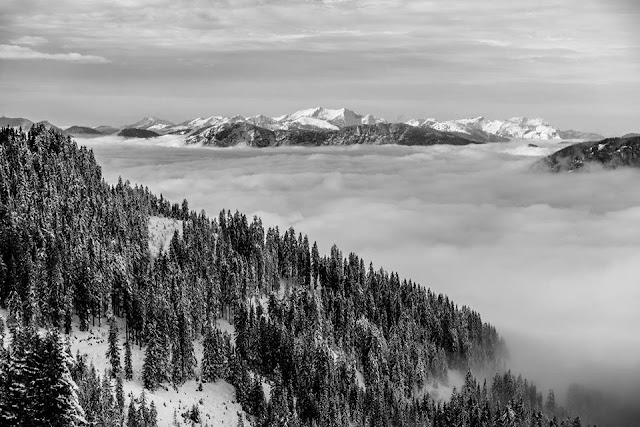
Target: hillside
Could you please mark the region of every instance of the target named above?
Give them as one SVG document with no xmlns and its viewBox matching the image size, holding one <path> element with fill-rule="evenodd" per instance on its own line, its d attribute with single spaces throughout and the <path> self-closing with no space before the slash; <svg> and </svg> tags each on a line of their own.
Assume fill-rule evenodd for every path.
<svg viewBox="0 0 640 427">
<path fill-rule="evenodd" d="M 95 128 L 95 130 L 96 130 L 103 134 L 107 135 L 115 133 L 119 131 L 119 129 L 114 127 L 105 125 L 102 125 Z"/>
<path fill-rule="evenodd" d="M 589 167 L 602 167 L 608 169 L 613 169 L 626 166 L 636 167 L 640 167 L 640 138 L 639 136 L 624 138 L 615 138 L 605 139 L 601 141 L 578 143 L 562 149 L 543 159 L 536 163 L 535 168 L 548 169 L 555 172 L 573 171 Z"/>
<path fill-rule="evenodd" d="M 143 188 L 121 180 L 113 187 L 105 183 L 92 153 L 58 132 L 35 126 L 27 134 L 4 128 L 0 133 L 0 287 L 0 305 L 7 308 L 8 346 L 0 356 L 0 414 L 15 425 L 61 419 L 68 425 L 80 425 L 83 420 L 102 425 L 118 425 L 125 418 L 128 425 L 170 425 L 164 403 L 186 408 L 182 423 L 221 425 L 220 419 L 203 419 L 204 412 L 214 417 L 211 407 L 234 411 L 238 402 L 245 423 L 258 426 L 371 425 L 546 425 L 569 414 L 550 395 L 546 402 L 534 384 L 520 376 L 500 370 L 505 358 L 505 344 L 494 327 L 484 322 L 478 313 L 393 272 L 377 269 L 354 253 L 345 254 L 335 245 L 323 256 L 314 242 L 294 229 L 265 228 L 260 218 L 223 210 L 215 219 L 189 209 L 187 200 L 175 205 Z M 463 379 L 445 400 L 431 392 L 450 383 L 458 371 Z M 71 357 L 64 347 L 67 339 L 78 353 Z M 200 392 L 204 402 L 193 403 Z"/>
<path fill-rule="evenodd" d="M 122 130 L 116 135 L 128 138 L 154 138 L 160 136 L 159 134 L 151 130 L 132 128 L 126 128 Z"/>
<path fill-rule="evenodd" d="M 34 123 L 30 120 L 23 118 L 14 118 L 2 116 L 0 119 L 0 127 L 21 128 L 24 130 L 29 130 Z"/>
<path fill-rule="evenodd" d="M 75 125 L 77 126 L 72 126 L 64 130 L 66 132 L 72 135 L 101 135 L 103 134 L 99 131 L 95 129 L 89 127 L 83 126 L 79 126 Z"/>
</svg>

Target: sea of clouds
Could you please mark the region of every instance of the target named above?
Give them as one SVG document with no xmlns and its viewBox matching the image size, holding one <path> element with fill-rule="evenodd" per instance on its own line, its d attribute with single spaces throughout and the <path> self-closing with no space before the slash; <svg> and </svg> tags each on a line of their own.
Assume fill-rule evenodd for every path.
<svg viewBox="0 0 640 427">
<path fill-rule="evenodd" d="M 419 147 L 367 146 L 273 149 L 184 147 L 177 136 L 131 142 L 114 136 L 78 140 L 93 149 L 108 182 L 115 183 L 119 175 L 177 203 L 187 197 L 190 208 L 216 215 L 223 208 L 261 216 L 266 226 L 292 227 L 317 241 L 324 254 L 335 241 L 345 254 L 353 251 L 379 267 L 395 271 L 476 310 L 505 336 L 511 355 L 511 368 L 533 379 L 544 389 L 554 387 L 561 390 L 573 382 L 594 385 L 610 384 L 612 390 L 630 392 L 640 372 L 640 249 L 640 171 L 632 169 L 559 174 L 536 171 L 530 167 L 537 159 L 569 144 L 556 141 L 536 142 L 540 147 L 531 147 L 528 140 L 464 147 L 444 146 Z"/>
</svg>

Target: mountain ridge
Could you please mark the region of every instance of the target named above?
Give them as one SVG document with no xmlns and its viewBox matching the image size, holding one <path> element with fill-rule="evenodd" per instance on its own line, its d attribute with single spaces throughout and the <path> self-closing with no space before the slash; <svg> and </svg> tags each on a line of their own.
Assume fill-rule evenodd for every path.
<svg viewBox="0 0 640 427">
<path fill-rule="evenodd" d="M 222 126 L 226 124 L 246 123 L 275 132 L 298 130 L 326 132 L 339 131 L 347 127 L 365 125 L 392 124 L 401 123 L 389 121 L 371 114 L 360 114 L 347 108 L 332 109 L 321 107 L 300 110 L 271 118 L 261 114 L 247 117 L 239 115 L 231 116 L 206 116 L 198 117 L 178 123 L 152 116 L 145 117 L 135 123 L 120 127 L 102 126 L 91 128 L 103 134 L 112 134 L 127 129 L 138 129 L 151 131 L 161 135 L 183 135 L 186 139 L 191 135 L 201 134 L 201 130 L 213 126 Z M 571 139 L 582 140 L 597 140 L 605 138 L 595 133 L 572 130 L 561 130 L 541 118 L 514 117 L 506 120 L 488 119 L 482 115 L 477 117 L 440 121 L 434 118 L 408 120 L 402 123 L 413 127 L 428 128 L 442 132 L 450 133 L 462 138 L 477 142 L 487 143 L 492 142 L 507 142 L 512 139 L 549 140 Z M 29 128 L 35 123 L 27 119 L 1 117 L 0 125 L 4 126 Z M 77 132 L 77 136 L 87 132 Z"/>
<path fill-rule="evenodd" d="M 353 125 L 336 130 L 322 131 L 298 128 L 274 131 L 244 122 L 237 123 L 225 123 L 221 125 L 208 127 L 198 130 L 186 137 L 185 143 L 219 147 L 242 146 L 261 147 L 287 146 L 386 145 L 392 144 L 405 145 L 430 145 L 439 144 L 464 145 L 480 143 L 457 135 L 428 128 L 419 128 L 400 123 L 380 123 L 373 125 Z"/>
<path fill-rule="evenodd" d="M 537 169 L 549 170 L 553 172 L 568 172 L 577 171 L 592 166 L 596 166 L 608 169 L 615 169 L 621 167 L 640 167 L 640 136 L 634 136 L 625 138 L 610 138 L 598 141 L 590 141 L 574 144 L 557 151 L 535 163 L 533 167 Z"/>
</svg>

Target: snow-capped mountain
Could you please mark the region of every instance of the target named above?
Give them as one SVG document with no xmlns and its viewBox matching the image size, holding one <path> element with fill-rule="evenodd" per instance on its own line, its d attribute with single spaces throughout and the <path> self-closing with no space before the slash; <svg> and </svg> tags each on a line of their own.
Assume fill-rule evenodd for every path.
<svg viewBox="0 0 640 427">
<path fill-rule="evenodd" d="M 154 117 L 146 117 L 141 120 L 133 124 L 125 126 L 125 128 L 132 128 L 149 130 L 156 131 L 163 131 L 172 127 L 176 125 L 169 121 L 161 119 Z"/>
<path fill-rule="evenodd" d="M 446 121 L 441 122 L 433 118 L 423 119 L 414 119 L 406 123 L 413 126 L 428 127 L 442 131 L 475 136 L 479 136 L 484 134 L 489 142 L 492 136 L 507 138 L 528 139 L 541 139 L 545 140 L 554 139 L 560 139 L 560 131 L 541 118 L 530 119 L 521 117 L 517 117 L 502 121 L 488 119 L 482 117 L 461 119 Z"/>
<path fill-rule="evenodd" d="M 318 106 L 317 108 L 301 110 L 294 113 L 275 118 L 279 123 L 296 122 L 301 122 L 307 124 L 315 124 L 321 121 L 330 124 L 337 128 L 344 128 L 342 127 L 364 124 L 372 124 L 385 122 L 384 119 L 377 118 L 371 115 L 362 116 L 349 109 L 343 108 L 335 110 L 333 109 L 326 109 Z"/>
<path fill-rule="evenodd" d="M 222 116 L 200 117 L 174 125 L 167 125 L 171 122 L 153 118 L 146 118 L 128 127 L 133 127 L 158 131 L 164 133 L 188 133 L 211 126 L 220 126 L 225 124 L 246 123 L 273 131 L 294 129 L 335 131 L 348 126 L 365 124 L 369 125 L 386 122 L 385 120 L 371 115 L 361 115 L 351 110 L 345 108 L 337 109 L 316 108 L 306 109 L 276 117 L 271 117 L 260 115 L 251 117 L 237 116 L 230 117 Z"/>
<path fill-rule="evenodd" d="M 172 134 L 189 135 L 201 129 L 240 123 L 244 123 L 273 131 L 303 130 L 322 131 L 337 131 L 350 126 L 363 125 L 373 125 L 389 122 L 372 114 L 362 115 L 346 108 L 334 109 L 315 107 L 275 117 L 257 115 L 252 117 L 236 116 L 219 116 L 199 117 L 177 124 L 153 117 L 147 117 L 134 124 L 127 127 L 154 131 L 161 134 Z M 406 124 L 415 127 L 427 128 L 450 133 L 479 142 L 498 142 L 507 141 L 512 138 L 519 139 L 539 139 L 546 140 L 566 138 L 569 134 L 561 131 L 541 118 L 516 117 L 505 120 L 494 120 L 480 117 L 442 121 L 432 118 L 408 120 Z M 577 131 L 570 135 L 578 135 Z"/>
</svg>

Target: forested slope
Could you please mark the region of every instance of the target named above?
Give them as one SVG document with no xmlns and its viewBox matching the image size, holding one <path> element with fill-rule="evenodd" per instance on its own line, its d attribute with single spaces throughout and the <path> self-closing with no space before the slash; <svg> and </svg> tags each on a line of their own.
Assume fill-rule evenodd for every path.
<svg viewBox="0 0 640 427">
<path fill-rule="evenodd" d="M 12 344 L 0 355 L 0 417 L 16 425 L 39 425 L 31 420 L 64 415 L 65 426 L 88 422 L 116 426 L 126 416 L 132 425 L 156 424 L 147 401 L 139 399 L 126 409 L 121 383 L 132 378 L 126 354 L 132 345 L 144 346 L 145 356 L 142 378 L 149 391 L 172 384 L 177 387 L 195 377 L 194 340 L 204 341 L 204 353 L 199 381 L 208 382 L 223 378 L 235 386 L 237 399 L 256 425 L 307 426 L 413 426 L 486 425 L 535 426 L 558 424 L 554 418 L 568 415 L 550 399 L 544 406 L 542 395 L 533 384 L 510 373 L 498 373 L 504 357 L 504 345 L 494 327 L 483 322 L 479 314 L 394 273 L 375 268 L 353 253 L 346 255 L 333 245 L 329 254 L 321 256 L 315 243 L 293 229 L 265 228 L 259 218 L 223 210 L 216 219 L 190 210 L 187 201 L 174 205 L 144 188 L 121 182 L 114 186 L 106 184 L 91 152 L 56 131 L 35 125 L 27 134 L 7 128 L 0 131 L 0 306 L 8 308 Z M 101 381 L 79 355 L 72 358 L 64 349 L 64 335 L 72 332 L 76 315 L 82 331 L 107 319 L 115 330 L 115 316 L 126 321 L 126 341 L 121 349 L 114 330 L 108 352 L 112 370 Z M 182 233 L 175 233 L 167 251 L 154 256 L 149 253 L 148 224 L 150 216 L 162 216 L 183 221 Z M 451 368 L 467 373 L 464 384 L 448 401 L 435 401 L 427 392 L 429 384 L 444 383 Z M 52 369 L 38 355 L 42 347 L 61 360 L 48 384 L 42 392 L 40 377 Z M 234 337 L 215 329 L 215 321 L 222 316 L 235 325 Z M 61 404 L 43 413 L 37 402 L 53 398 Z M 496 372 L 491 381 L 478 382 L 472 372 Z M 269 400 L 264 394 L 262 381 L 272 384 Z M 52 331 L 42 336 L 38 327 Z M 581 425 L 577 418 L 569 425 Z"/>
</svg>

